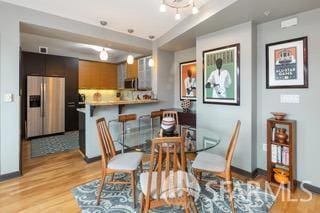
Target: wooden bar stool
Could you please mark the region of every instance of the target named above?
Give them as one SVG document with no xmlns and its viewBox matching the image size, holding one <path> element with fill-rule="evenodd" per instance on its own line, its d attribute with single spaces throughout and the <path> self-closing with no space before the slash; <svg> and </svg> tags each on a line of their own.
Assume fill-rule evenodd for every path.
<svg viewBox="0 0 320 213">
<path fill-rule="evenodd" d="M 139 119 L 139 132 L 141 128 L 141 120 L 148 119 L 150 119 L 151 124 L 151 128 L 153 131 L 154 127 L 154 119 L 159 118 L 160 120 L 160 124 L 161 122 L 161 121 L 163 113 L 162 111 L 152 111 L 150 115 L 143 115 L 139 116 L 138 121 Z"/>
<path fill-rule="evenodd" d="M 125 136 L 126 130 L 125 132 L 125 128 L 126 122 L 133 121 L 137 119 L 137 118 L 136 114 L 120 114 L 119 116 L 118 114 L 118 119 L 116 120 L 112 120 L 108 122 L 108 126 L 110 126 L 110 123 L 116 121 L 120 123 L 122 123 L 122 153 L 124 153 Z"/>
</svg>

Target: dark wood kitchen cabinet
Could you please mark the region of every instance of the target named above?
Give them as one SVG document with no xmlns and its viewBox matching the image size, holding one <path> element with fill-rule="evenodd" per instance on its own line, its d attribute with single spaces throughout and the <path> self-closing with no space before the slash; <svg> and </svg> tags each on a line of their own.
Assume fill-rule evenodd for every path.
<svg viewBox="0 0 320 213">
<path fill-rule="evenodd" d="M 65 67 L 65 130 L 68 131 L 73 131 L 78 130 L 78 123 L 79 121 L 77 109 L 78 105 L 79 98 L 78 93 L 78 59 L 74 58 L 69 58 L 65 57 L 64 59 Z"/>
<path fill-rule="evenodd" d="M 83 154 L 84 155 L 86 154 L 85 137 L 86 133 L 85 132 L 85 113 L 81 112 L 78 112 L 79 116 L 79 145 L 80 150 Z"/>
<path fill-rule="evenodd" d="M 46 63 L 45 61 L 46 67 L 46 76 L 55 77 L 64 77 L 65 75 L 65 60 L 67 57 L 51 55 L 46 55 Z"/>
<path fill-rule="evenodd" d="M 23 72 L 25 76 L 29 75 L 34 76 L 43 76 L 45 75 L 46 65 L 46 59 L 45 61 L 46 55 L 28 52 L 23 52 L 22 56 L 23 68 Z"/>
</svg>

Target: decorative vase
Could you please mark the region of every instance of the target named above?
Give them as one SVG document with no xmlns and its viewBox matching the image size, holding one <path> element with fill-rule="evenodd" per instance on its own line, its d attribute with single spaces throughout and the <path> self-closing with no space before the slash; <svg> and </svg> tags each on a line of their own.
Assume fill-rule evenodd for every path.
<svg viewBox="0 0 320 213">
<path fill-rule="evenodd" d="M 286 134 L 286 130 L 285 128 L 281 128 L 277 130 L 277 139 L 279 142 L 280 143 L 286 143 L 287 141 L 288 135 Z"/>
<path fill-rule="evenodd" d="M 181 102 L 181 106 L 184 112 L 186 112 L 190 111 L 191 107 L 191 101 L 189 99 L 185 99 Z"/>
</svg>

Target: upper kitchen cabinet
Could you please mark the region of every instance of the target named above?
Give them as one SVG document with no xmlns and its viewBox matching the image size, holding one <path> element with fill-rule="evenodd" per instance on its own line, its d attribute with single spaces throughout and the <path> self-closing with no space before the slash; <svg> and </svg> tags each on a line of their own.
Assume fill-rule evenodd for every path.
<svg viewBox="0 0 320 213">
<path fill-rule="evenodd" d="M 22 62 L 23 60 L 23 67 L 25 75 L 38 76 L 43 76 L 45 75 L 46 63 L 46 59 L 45 61 L 46 55 L 28 52 L 23 52 L 22 57 L 23 57 Z"/>
<path fill-rule="evenodd" d="M 89 61 L 80 60 L 79 63 L 79 88 L 82 89 L 117 89 L 117 65 L 115 64 L 106 63 Z"/>
<path fill-rule="evenodd" d="M 138 88 L 140 90 L 151 90 L 152 88 L 152 67 L 149 66 L 149 60 L 153 59 L 152 58 L 151 56 L 147 57 L 144 57 L 139 59 L 138 62 L 138 77 L 139 81 Z"/>
<path fill-rule="evenodd" d="M 133 64 L 127 64 L 127 67 L 126 78 L 138 78 L 138 60 L 136 59 Z"/>
<path fill-rule="evenodd" d="M 46 55 L 46 76 L 55 77 L 64 77 L 65 75 L 65 57 L 52 55 Z"/>
</svg>

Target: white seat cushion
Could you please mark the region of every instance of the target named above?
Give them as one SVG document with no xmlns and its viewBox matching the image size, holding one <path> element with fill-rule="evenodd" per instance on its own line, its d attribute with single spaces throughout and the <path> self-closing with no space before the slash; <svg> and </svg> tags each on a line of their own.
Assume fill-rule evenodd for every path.
<svg viewBox="0 0 320 213">
<path fill-rule="evenodd" d="M 108 168 L 116 170 L 136 170 L 138 167 L 140 163 L 143 156 L 143 153 L 141 152 L 129 152 L 127 153 L 115 155 L 108 163 Z"/>
<path fill-rule="evenodd" d="M 184 191 L 188 192 L 188 194 L 194 197 L 197 199 L 200 193 L 200 187 L 196 178 L 191 174 L 187 173 L 188 172 L 178 170 L 175 174 L 172 170 L 171 172 L 170 170 L 169 178 L 165 178 L 165 171 L 162 171 L 161 179 L 161 182 L 160 199 L 173 198 L 178 198 L 182 196 Z M 147 193 L 147 188 L 149 172 L 145 172 L 140 175 L 140 181 L 141 189 L 145 196 Z M 157 172 L 152 172 L 151 196 L 153 199 L 157 199 Z M 187 188 L 186 190 L 183 186 L 184 185 L 182 180 L 186 180 L 185 181 Z M 177 188 L 174 188 L 175 184 L 174 184 L 173 180 L 177 181 L 176 184 Z M 176 179 L 174 178 L 174 174 L 176 175 Z"/>
<path fill-rule="evenodd" d="M 215 154 L 213 154 L 206 152 L 200 152 L 197 156 L 192 165 L 193 168 L 207 171 L 216 172 L 221 172 L 225 171 L 226 164 L 226 160 L 225 158 Z"/>
</svg>

